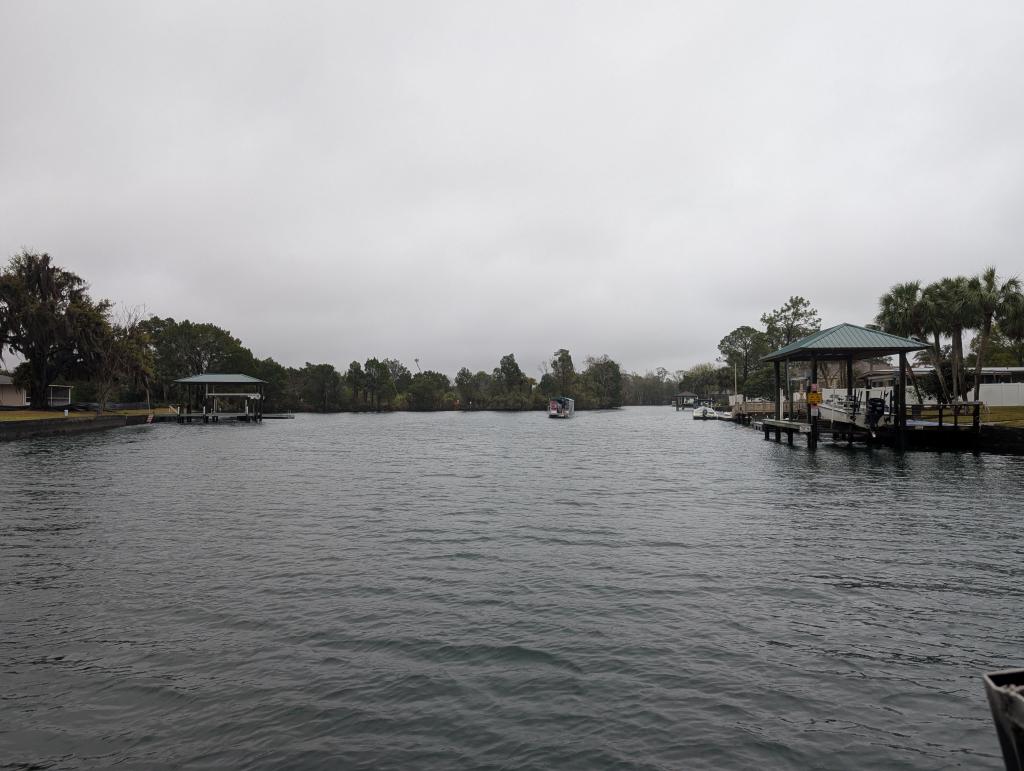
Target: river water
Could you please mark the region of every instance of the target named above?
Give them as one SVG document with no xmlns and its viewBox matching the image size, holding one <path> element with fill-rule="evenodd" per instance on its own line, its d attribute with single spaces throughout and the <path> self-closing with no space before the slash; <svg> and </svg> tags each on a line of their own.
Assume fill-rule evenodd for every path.
<svg viewBox="0 0 1024 771">
<path fill-rule="evenodd" d="M 1021 504 L 1024 458 L 819 447 L 818 452 L 764 441 L 757 432 L 729 424 L 698 422 L 669 408 L 629 408 L 553 422 L 542 414 L 458 413 L 313 416 L 254 425 L 161 425 L 0 445 L 0 768 L 751 769 L 1001 769 L 1000 752 L 979 676 L 986 671 L 1024 664 Z"/>
</svg>

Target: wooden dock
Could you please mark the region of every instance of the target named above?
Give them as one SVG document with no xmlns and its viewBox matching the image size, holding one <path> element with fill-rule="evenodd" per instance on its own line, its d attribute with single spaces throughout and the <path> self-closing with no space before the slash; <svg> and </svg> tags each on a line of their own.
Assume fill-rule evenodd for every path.
<svg viewBox="0 0 1024 771">
<path fill-rule="evenodd" d="M 820 436 L 830 434 L 833 441 L 899 446 L 901 434 L 906 447 L 952 446 L 969 447 L 975 444 L 981 431 L 980 415 L 982 404 L 978 402 L 963 402 L 951 405 L 906 405 L 902 422 L 898 417 L 889 424 L 878 427 L 874 433 L 849 422 L 827 420 L 771 418 L 756 420 L 734 413 L 732 421 L 752 426 L 763 433 L 765 440 L 781 441 L 784 433 L 788 445 L 794 445 L 794 436 L 805 435 L 809 448 L 814 448 Z"/>
</svg>

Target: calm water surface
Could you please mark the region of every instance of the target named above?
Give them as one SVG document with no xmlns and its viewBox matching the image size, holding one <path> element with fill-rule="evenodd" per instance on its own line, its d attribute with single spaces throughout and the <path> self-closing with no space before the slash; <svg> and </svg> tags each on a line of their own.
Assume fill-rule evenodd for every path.
<svg viewBox="0 0 1024 771">
<path fill-rule="evenodd" d="M 854 450 L 825 445 L 815 453 L 766 442 L 748 428 L 701 422 L 667 408 L 636 408 L 553 421 L 541 414 L 421 414 L 312 416 L 258 425 L 163 425 L 0 445 L 0 768 L 657 768 L 998 769 L 1002 763 L 979 676 L 985 671 L 1024 663 L 1021 501 L 1024 458 Z"/>
</svg>

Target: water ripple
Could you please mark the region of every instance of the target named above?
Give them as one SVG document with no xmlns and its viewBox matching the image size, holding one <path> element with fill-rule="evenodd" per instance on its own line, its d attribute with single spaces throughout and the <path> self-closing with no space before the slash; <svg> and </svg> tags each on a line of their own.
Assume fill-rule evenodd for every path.
<svg viewBox="0 0 1024 771">
<path fill-rule="evenodd" d="M 1018 526 L 1024 459 L 951 453 L 907 455 L 824 444 L 817 453 L 763 441 L 758 433 L 730 425 L 698 422 L 670 409 L 638 408 L 549 422 L 542 414 L 473 413 L 313 416 L 259 426 L 159 426 L 0 445 L 0 606 L 5 630 L 0 642 L 0 768 L 275 768 L 862 769 L 1001 768 L 998 746 L 979 678 L 981 672 L 1020 664 L 1023 535 Z"/>
</svg>

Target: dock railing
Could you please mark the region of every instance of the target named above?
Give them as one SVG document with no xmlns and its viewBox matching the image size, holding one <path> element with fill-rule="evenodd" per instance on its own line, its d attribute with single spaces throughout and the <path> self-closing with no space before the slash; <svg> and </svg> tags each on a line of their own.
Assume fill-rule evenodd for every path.
<svg viewBox="0 0 1024 771">
<path fill-rule="evenodd" d="M 970 402 L 958 402 L 943 404 L 906 404 L 906 416 L 908 420 L 934 422 L 940 429 L 970 429 L 976 431 L 980 430 L 982 402 Z"/>
</svg>

